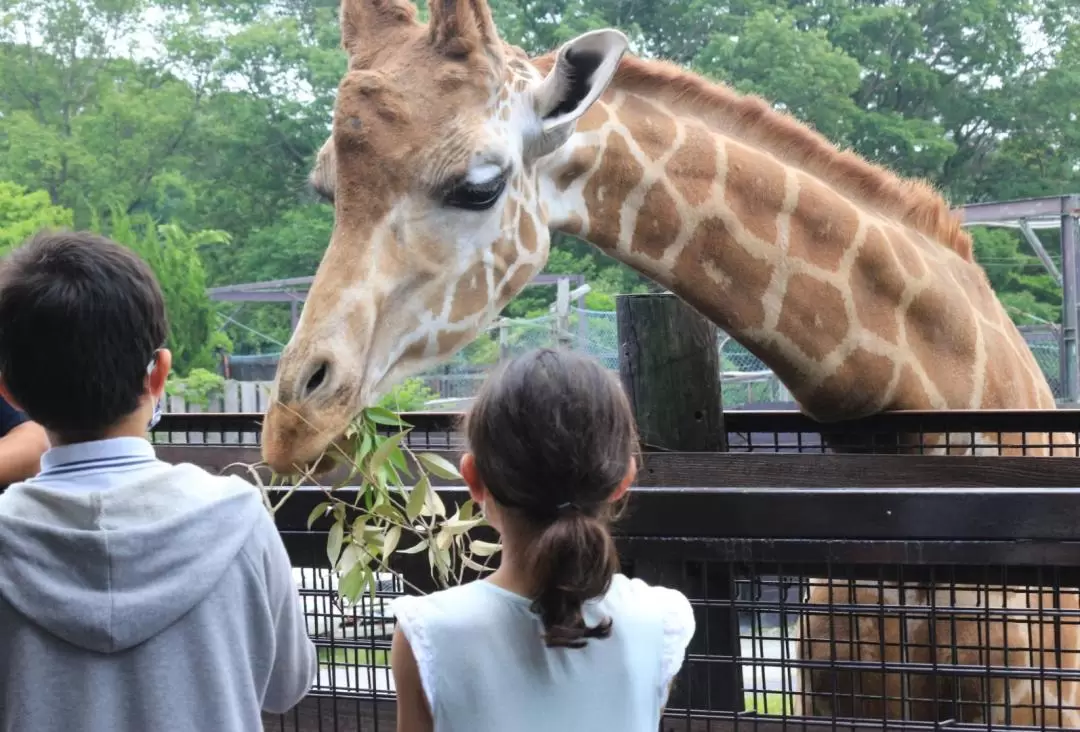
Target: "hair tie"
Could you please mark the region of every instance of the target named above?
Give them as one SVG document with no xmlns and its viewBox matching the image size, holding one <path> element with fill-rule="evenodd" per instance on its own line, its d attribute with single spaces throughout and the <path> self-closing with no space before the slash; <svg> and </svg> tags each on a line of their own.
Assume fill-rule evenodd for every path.
<svg viewBox="0 0 1080 732">
<path fill-rule="evenodd" d="M 560 513 L 568 513 L 572 511 L 580 511 L 580 507 L 575 503 L 569 501 L 556 505 L 556 511 Z"/>
</svg>

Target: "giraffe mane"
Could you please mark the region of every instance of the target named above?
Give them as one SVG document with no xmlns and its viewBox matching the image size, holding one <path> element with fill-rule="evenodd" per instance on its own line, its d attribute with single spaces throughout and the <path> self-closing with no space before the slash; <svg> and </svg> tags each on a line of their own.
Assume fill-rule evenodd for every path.
<svg viewBox="0 0 1080 732">
<path fill-rule="evenodd" d="M 665 104 L 674 111 L 683 110 L 712 125 L 771 152 L 784 162 L 796 166 L 879 213 L 896 218 L 906 225 L 950 249 L 967 261 L 972 261 L 972 238 L 942 196 L 927 181 L 902 178 L 884 167 L 870 162 L 849 150 L 841 150 L 822 135 L 788 113 L 776 110 L 764 99 L 755 95 L 742 95 L 724 84 L 715 83 L 667 61 L 643 59 L 629 55 L 623 56 L 610 87 L 621 91 L 638 94 Z M 541 71 L 548 72 L 554 63 L 555 53 L 550 53 L 532 61 Z"/>
</svg>

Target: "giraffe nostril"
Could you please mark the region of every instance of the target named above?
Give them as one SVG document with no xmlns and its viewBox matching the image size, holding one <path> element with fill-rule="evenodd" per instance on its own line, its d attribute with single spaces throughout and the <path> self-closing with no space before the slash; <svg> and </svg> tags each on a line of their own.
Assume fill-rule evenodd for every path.
<svg viewBox="0 0 1080 732">
<path fill-rule="evenodd" d="M 328 362 L 322 361 L 306 382 L 303 392 L 304 398 L 308 397 L 315 391 L 325 382 L 328 372 Z"/>
</svg>

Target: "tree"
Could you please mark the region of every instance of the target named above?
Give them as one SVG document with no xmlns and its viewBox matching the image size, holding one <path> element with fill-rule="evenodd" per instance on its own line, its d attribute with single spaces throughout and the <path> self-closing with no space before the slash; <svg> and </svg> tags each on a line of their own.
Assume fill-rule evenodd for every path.
<svg viewBox="0 0 1080 732">
<path fill-rule="evenodd" d="M 10 251 L 41 230 L 55 228 L 70 228 L 72 224 L 72 211 L 52 204 L 46 191 L 38 191 L 28 192 L 26 188 L 7 181 L 0 181 L 0 254 Z"/>
<path fill-rule="evenodd" d="M 229 241 L 196 248 L 206 285 L 312 275 L 331 236 L 333 211 L 307 192 L 306 177 L 330 128 L 333 104 L 347 60 L 339 45 L 338 0 L 9 0 L 0 19 L 0 176 L 70 215 L 70 225 L 86 229 L 97 212 L 115 210 L 153 227 L 176 225 L 183 232 L 224 231 Z M 907 175 L 925 176 L 956 203 L 1080 191 L 1080 126 L 1074 101 L 1080 97 L 1080 10 L 1074 0 L 672 0 L 489 0 L 502 36 L 533 54 L 544 53 L 582 31 L 612 25 L 626 32 L 637 55 L 667 58 L 743 91 L 761 94 L 838 143 Z M 1016 318 L 1020 310 L 1057 321 L 1058 293 L 1015 233 L 976 234 L 976 252 Z M 615 293 L 647 290 L 651 284 L 578 238 L 556 234 L 547 273 L 584 273 L 592 287 L 589 307 L 607 307 Z M 289 309 L 273 304 L 247 304 L 229 312 L 228 332 L 242 352 L 278 350 L 289 334 Z M 531 287 L 507 307 L 506 315 L 521 316 L 546 312 L 556 288 Z"/>
<path fill-rule="evenodd" d="M 184 376 L 193 368 L 214 368 L 214 349 L 231 347 L 228 339 L 218 328 L 216 309 L 207 294 L 206 277 L 199 250 L 210 246 L 227 244 L 230 238 L 224 231 L 206 230 L 190 233 L 175 224 L 158 224 L 148 214 L 128 214 L 114 206 L 108 213 L 107 218 L 94 214 L 91 228 L 132 250 L 146 261 L 156 276 L 163 292 L 170 327 L 167 344 L 174 356 L 174 368 L 179 376 Z"/>
</svg>

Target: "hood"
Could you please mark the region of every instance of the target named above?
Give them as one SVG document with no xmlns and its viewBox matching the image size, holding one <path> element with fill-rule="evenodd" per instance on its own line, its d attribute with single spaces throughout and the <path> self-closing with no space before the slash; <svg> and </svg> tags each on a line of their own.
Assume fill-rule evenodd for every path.
<svg viewBox="0 0 1080 732">
<path fill-rule="evenodd" d="M 124 651 L 162 632 L 198 604 L 218 583 L 251 534 L 265 509 L 259 489 L 237 477 L 213 476 L 192 465 L 164 465 L 132 482 L 102 491 L 81 491 L 23 483 L 13 485 L 0 496 L 0 594 L 21 614 L 49 632 L 76 646 L 102 653 Z"/>
</svg>

